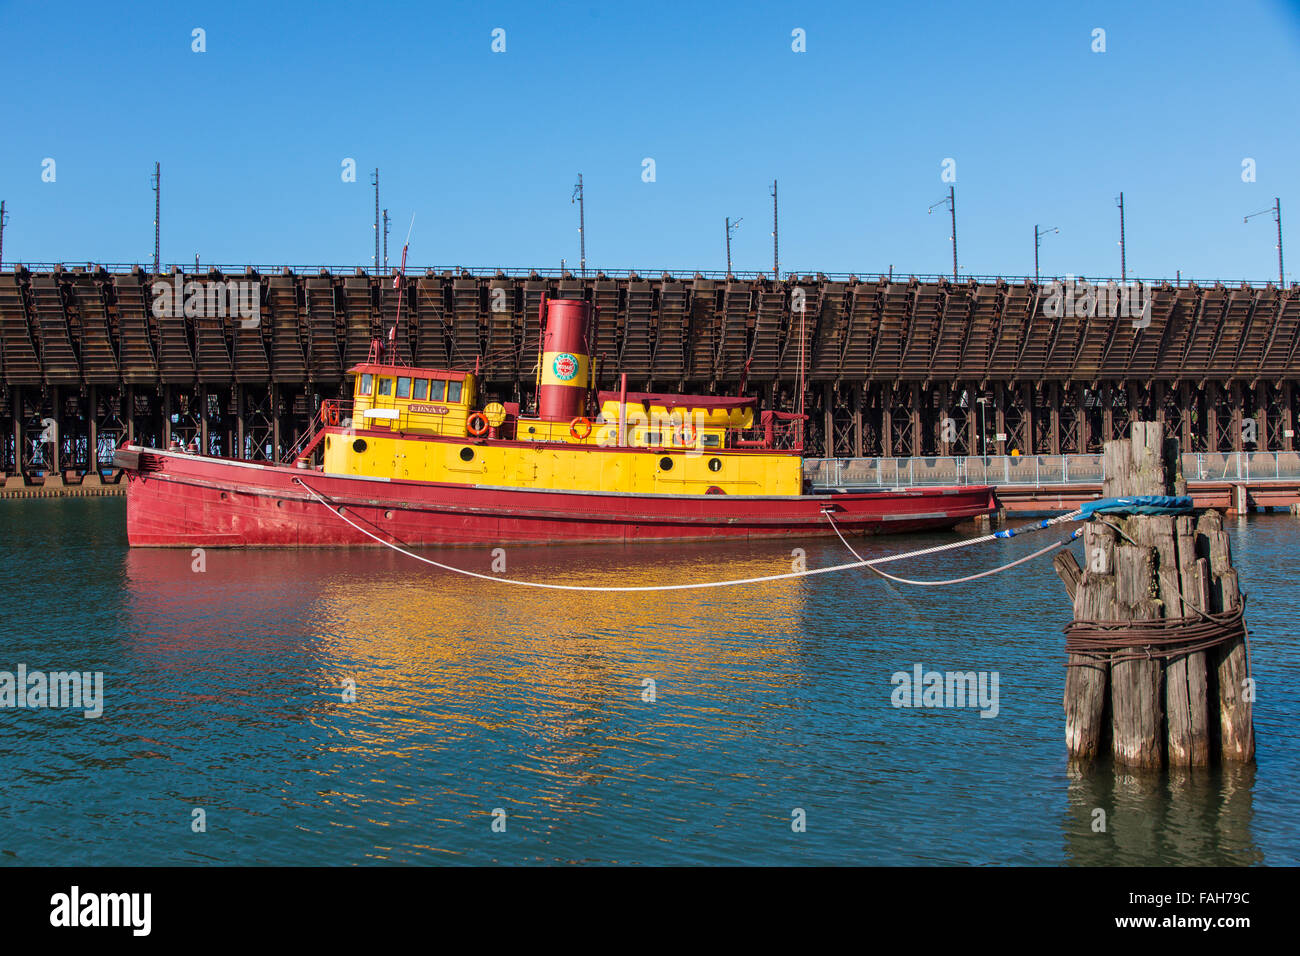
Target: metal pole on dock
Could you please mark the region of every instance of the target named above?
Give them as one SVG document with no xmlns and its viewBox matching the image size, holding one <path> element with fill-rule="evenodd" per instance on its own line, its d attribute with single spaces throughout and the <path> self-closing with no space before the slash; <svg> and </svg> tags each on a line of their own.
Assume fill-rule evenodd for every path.
<svg viewBox="0 0 1300 956">
<path fill-rule="evenodd" d="M 571 199 L 571 204 L 576 202 L 579 208 L 580 265 L 580 276 L 585 278 L 585 202 L 583 182 L 583 177 L 580 172 Z"/>
<path fill-rule="evenodd" d="M 950 185 L 950 189 L 949 204 L 951 216 L 952 242 L 953 264 L 953 278 L 955 282 L 958 277 L 957 224 L 956 226 L 955 203 L 955 186 Z"/>
<path fill-rule="evenodd" d="M 153 262 L 153 274 L 156 276 L 160 274 L 160 162 L 155 162 L 155 169 L 152 179 L 152 188 L 155 193 L 155 217 L 154 221 L 155 233 L 155 244 Z"/>
<path fill-rule="evenodd" d="M 727 276 L 730 277 L 732 273 L 731 242 L 732 233 L 739 225 L 743 221 L 743 217 L 733 221 L 727 216 L 725 223 L 726 247 L 726 262 Z"/>
<path fill-rule="evenodd" d="M 373 263 L 374 272 L 378 276 L 381 268 L 380 249 L 381 239 L 379 177 L 379 168 L 374 169 L 372 181 L 375 192 L 375 218 L 373 227 L 375 248 Z"/>
<path fill-rule="evenodd" d="M 1120 238 L 1119 243 L 1121 254 L 1121 282 L 1126 281 L 1126 251 L 1125 228 L 1124 199 L 1122 190 L 1118 198 L 1117 202 L 1119 210 L 1120 224 Z"/>
<path fill-rule="evenodd" d="M 774 270 L 774 279 L 779 280 L 779 227 L 778 204 L 778 184 L 776 179 L 774 179 L 770 193 L 773 200 L 773 229 L 772 234 L 773 240 Z"/>
<path fill-rule="evenodd" d="M 1285 287 L 1283 263 L 1283 252 L 1280 207 L 1280 197 L 1275 197 L 1274 204 L 1270 207 L 1247 215 L 1242 219 L 1245 224 L 1251 219 L 1268 212 L 1273 212 L 1277 228 L 1277 244 L 1279 271 L 1279 288 Z"/>
</svg>

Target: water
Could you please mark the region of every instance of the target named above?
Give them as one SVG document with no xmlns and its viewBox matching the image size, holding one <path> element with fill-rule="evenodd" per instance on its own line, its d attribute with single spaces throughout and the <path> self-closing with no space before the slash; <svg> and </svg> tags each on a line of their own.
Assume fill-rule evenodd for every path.
<svg viewBox="0 0 1300 956">
<path fill-rule="evenodd" d="M 104 716 L 94 720 L 66 710 L 0 709 L 0 861 L 12 864 L 714 863 L 719 864 L 1292 864 L 1300 862 L 1297 805 L 1296 650 L 1292 625 L 1300 522 L 1278 515 L 1228 523 L 1245 588 L 1256 679 L 1257 767 L 1190 774 L 1069 773 L 1063 754 L 1061 627 L 1070 617 L 1063 587 L 1042 558 L 993 579 L 945 589 L 899 588 L 859 571 L 705 592 L 589 595 L 516 589 L 450 576 L 387 551 L 209 552 L 200 573 L 190 552 L 127 550 L 122 499 L 5 501 L 0 508 L 0 614 L 7 623 L 0 669 L 104 671 Z M 789 544 L 510 549 L 509 574 L 523 578 L 636 584 L 739 577 L 789 570 Z M 893 708 L 891 675 L 925 669 L 999 673 L 998 716 L 985 720 L 976 709 Z M 1034 537 L 909 563 L 906 574 L 945 578 L 1034 550 Z M 868 540 L 859 550 L 873 555 L 952 539 L 950 534 Z M 844 561 L 842 545 L 821 540 L 805 543 L 809 567 Z M 487 550 L 447 550 L 440 559 L 487 572 Z M 1106 833 L 1092 832 L 1093 808 L 1107 812 Z M 206 814 L 206 832 L 192 832 L 195 808 Z M 347 680 L 356 681 L 356 702 L 342 701 Z M 791 828 L 802 810 L 806 832 Z"/>
</svg>

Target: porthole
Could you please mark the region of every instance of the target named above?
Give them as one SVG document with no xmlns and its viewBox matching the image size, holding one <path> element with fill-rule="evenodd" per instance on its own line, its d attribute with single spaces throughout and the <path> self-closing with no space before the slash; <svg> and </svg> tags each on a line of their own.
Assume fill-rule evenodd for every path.
<svg viewBox="0 0 1300 956">
<path fill-rule="evenodd" d="M 662 470 L 667 471 L 672 469 L 673 465 L 673 461 L 670 457 L 666 456 L 661 458 L 659 463 Z"/>
<path fill-rule="evenodd" d="M 325 440 L 325 448 L 327 452 L 330 449 L 331 445 L 331 438 L 327 436 Z"/>
<path fill-rule="evenodd" d="M 527 430 L 529 435 L 535 434 L 537 429 L 533 426 L 529 426 Z"/>
<path fill-rule="evenodd" d="M 722 462 L 719 458 L 713 457 L 708 462 L 708 469 L 713 472 L 717 472 L 721 470 L 722 466 Z"/>
<path fill-rule="evenodd" d="M 393 517 L 393 512 L 390 510 L 386 510 L 384 514 L 385 518 L 391 520 Z"/>
<path fill-rule="evenodd" d="M 276 499 L 276 508 L 283 508 L 285 502 L 281 499 Z"/>
<path fill-rule="evenodd" d="M 472 448 L 466 447 L 461 449 L 459 456 L 463 462 L 469 462 L 473 460 L 474 456 L 474 452 Z"/>
<path fill-rule="evenodd" d="M 220 500 L 228 500 L 228 495 L 227 493 L 223 491 L 224 492 L 220 492 Z"/>
<path fill-rule="evenodd" d="M 363 439 L 359 438 L 354 441 L 352 446 L 355 453 L 364 453 L 367 448 L 367 442 Z"/>
</svg>

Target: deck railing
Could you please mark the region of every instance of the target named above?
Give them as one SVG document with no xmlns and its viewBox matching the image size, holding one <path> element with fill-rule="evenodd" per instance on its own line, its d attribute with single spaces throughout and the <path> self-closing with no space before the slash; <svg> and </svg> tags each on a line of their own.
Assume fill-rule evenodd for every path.
<svg viewBox="0 0 1300 956">
<path fill-rule="evenodd" d="M 804 459 L 805 475 L 815 488 L 846 488 L 984 485 L 1026 487 L 1099 484 L 1106 479 L 1103 455 L 960 456 L 943 457 Z M 1280 452 L 1183 453 L 1181 471 L 1188 482 L 1256 482 L 1300 480 L 1300 452 Z"/>
</svg>

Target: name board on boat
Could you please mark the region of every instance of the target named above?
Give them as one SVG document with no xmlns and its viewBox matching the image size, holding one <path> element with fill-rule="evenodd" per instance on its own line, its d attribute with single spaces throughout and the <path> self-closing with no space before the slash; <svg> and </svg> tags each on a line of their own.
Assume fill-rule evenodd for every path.
<svg viewBox="0 0 1300 956">
<path fill-rule="evenodd" d="M 447 414 L 449 410 L 447 406 L 428 404 L 419 404 L 413 403 L 408 406 L 410 413 L 417 413 L 441 415 Z"/>
</svg>

